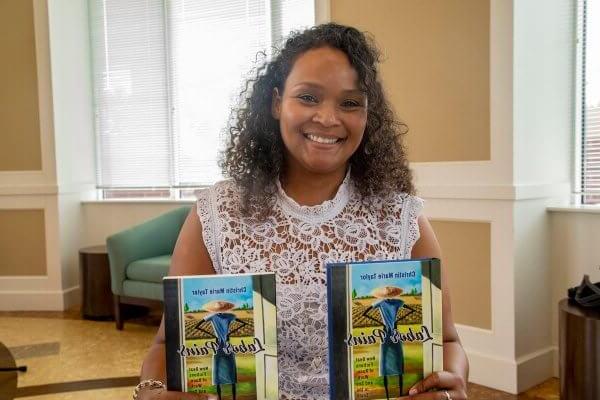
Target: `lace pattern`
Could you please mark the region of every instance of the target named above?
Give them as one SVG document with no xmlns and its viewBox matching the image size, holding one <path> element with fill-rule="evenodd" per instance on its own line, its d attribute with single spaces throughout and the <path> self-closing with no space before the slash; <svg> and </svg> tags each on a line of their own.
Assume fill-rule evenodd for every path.
<svg viewBox="0 0 600 400">
<path fill-rule="evenodd" d="M 277 284 L 278 328 L 278 347 L 280 399 L 328 399 L 328 365 L 326 277 L 325 264 L 329 262 L 339 262 L 409 258 L 413 246 L 419 237 L 417 218 L 422 208 L 423 200 L 400 192 L 368 204 L 363 202 L 347 176 L 333 199 L 316 206 L 301 206 L 287 196 L 279 185 L 278 199 L 270 217 L 263 222 L 240 216 L 240 195 L 232 181 L 219 182 L 210 188 L 198 192 L 197 208 L 205 244 L 217 273 L 275 272 Z"/>
</svg>

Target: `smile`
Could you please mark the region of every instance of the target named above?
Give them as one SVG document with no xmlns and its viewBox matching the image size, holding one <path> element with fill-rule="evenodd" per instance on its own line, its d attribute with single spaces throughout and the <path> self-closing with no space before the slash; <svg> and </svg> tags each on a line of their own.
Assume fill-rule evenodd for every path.
<svg viewBox="0 0 600 400">
<path fill-rule="evenodd" d="M 344 140 L 344 139 L 333 137 L 329 137 L 319 136 L 312 134 L 304 134 L 305 137 L 311 141 L 323 144 L 335 144 L 340 142 Z"/>
</svg>

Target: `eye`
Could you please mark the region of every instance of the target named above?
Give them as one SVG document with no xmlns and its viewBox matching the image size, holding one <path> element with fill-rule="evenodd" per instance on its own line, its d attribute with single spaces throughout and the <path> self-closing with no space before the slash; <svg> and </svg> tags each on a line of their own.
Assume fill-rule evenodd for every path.
<svg viewBox="0 0 600 400">
<path fill-rule="evenodd" d="M 342 104 L 343 107 L 349 107 L 351 108 L 356 107 L 360 107 L 361 105 L 362 104 L 357 101 L 353 100 L 345 100 Z"/>
<path fill-rule="evenodd" d="M 310 94 L 302 94 L 298 96 L 298 98 L 305 102 L 312 103 L 317 103 L 318 101 L 316 97 Z"/>
</svg>

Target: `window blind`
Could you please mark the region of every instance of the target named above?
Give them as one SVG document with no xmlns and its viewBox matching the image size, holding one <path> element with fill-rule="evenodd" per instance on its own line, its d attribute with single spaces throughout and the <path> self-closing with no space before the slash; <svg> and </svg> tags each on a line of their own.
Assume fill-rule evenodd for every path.
<svg viewBox="0 0 600 400">
<path fill-rule="evenodd" d="M 582 202 L 586 204 L 600 204 L 600 2 L 583 0 L 580 4 L 581 10 L 581 77 L 581 137 L 581 180 Z"/>
<path fill-rule="evenodd" d="M 269 56 L 273 45 L 277 45 L 292 30 L 314 25 L 314 0 L 89 0 L 94 86 L 97 146 L 97 185 L 104 189 L 146 189 L 187 188 L 211 184 L 222 178 L 216 161 L 223 144 L 227 121 L 248 73 L 254 68 L 258 52 L 266 51 Z"/>
<path fill-rule="evenodd" d="M 97 182 L 100 187 L 118 187 L 169 186 L 171 182 L 169 167 L 169 118 L 165 37 L 164 26 L 164 8 L 161 0 L 93 1 L 90 5 L 90 17 L 94 86 L 97 170 Z"/>
</svg>

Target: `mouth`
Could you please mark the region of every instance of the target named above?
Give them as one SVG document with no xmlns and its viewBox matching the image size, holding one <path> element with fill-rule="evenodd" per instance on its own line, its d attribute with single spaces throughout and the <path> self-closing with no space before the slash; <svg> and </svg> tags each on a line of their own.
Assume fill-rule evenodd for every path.
<svg viewBox="0 0 600 400">
<path fill-rule="evenodd" d="M 307 139 L 313 142 L 315 142 L 321 144 L 331 145 L 340 143 L 344 141 L 345 139 L 332 136 L 328 136 L 320 135 L 309 133 L 303 133 L 303 136 Z"/>
</svg>

